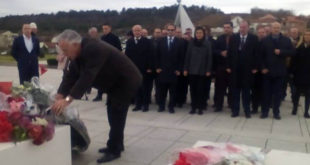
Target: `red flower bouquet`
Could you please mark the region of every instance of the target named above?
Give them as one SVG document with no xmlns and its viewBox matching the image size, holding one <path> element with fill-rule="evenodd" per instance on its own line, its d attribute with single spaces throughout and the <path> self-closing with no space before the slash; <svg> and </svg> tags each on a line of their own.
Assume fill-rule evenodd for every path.
<svg viewBox="0 0 310 165">
<path fill-rule="evenodd" d="M 13 129 L 13 125 L 9 122 L 8 117 L 8 113 L 3 111 L 1 111 L 0 114 L 0 142 L 6 142 L 11 141 Z"/>
</svg>

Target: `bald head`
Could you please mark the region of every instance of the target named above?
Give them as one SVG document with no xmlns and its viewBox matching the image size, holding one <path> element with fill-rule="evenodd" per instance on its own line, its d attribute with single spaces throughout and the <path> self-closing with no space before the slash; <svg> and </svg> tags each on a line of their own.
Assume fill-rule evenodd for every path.
<svg viewBox="0 0 310 165">
<path fill-rule="evenodd" d="M 271 24 L 271 31 L 272 35 L 279 35 L 281 31 L 281 24 L 279 22 L 275 22 Z"/>
<path fill-rule="evenodd" d="M 132 31 L 134 35 L 134 37 L 139 38 L 142 36 L 142 26 L 140 25 L 135 25 L 132 27 Z"/>
</svg>

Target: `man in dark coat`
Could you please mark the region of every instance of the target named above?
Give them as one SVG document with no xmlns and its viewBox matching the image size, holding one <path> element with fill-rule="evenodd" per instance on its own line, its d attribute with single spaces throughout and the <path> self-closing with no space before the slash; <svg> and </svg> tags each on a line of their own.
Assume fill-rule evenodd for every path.
<svg viewBox="0 0 310 165">
<path fill-rule="evenodd" d="M 175 26 L 171 24 L 167 26 L 168 36 L 163 38 L 159 41 L 158 46 L 156 60 L 156 72 L 158 73 L 159 89 L 159 110 L 157 111 L 161 112 L 165 110 L 166 98 L 168 90 L 169 90 L 169 94 L 170 98 L 168 107 L 170 113 L 174 113 L 174 107 L 176 103 L 176 88 L 178 77 L 179 75 L 180 77 L 181 63 L 181 54 L 180 41 L 179 39 L 175 37 Z"/>
<path fill-rule="evenodd" d="M 281 28 L 281 24 L 277 22 L 272 24 L 272 33 L 264 39 L 263 38 L 261 52 L 262 50 L 262 72 L 264 76 L 264 81 L 263 85 L 264 91 L 264 98 L 261 118 L 267 118 L 269 113 L 270 103 L 272 103 L 273 113 L 273 117 L 278 120 L 281 119 L 280 115 L 280 111 L 279 106 L 280 108 L 282 90 L 283 84 L 284 79 L 287 73 L 286 64 L 285 60 L 287 56 L 290 56 L 294 54 L 294 49 L 290 39 L 284 36 L 280 32 Z"/>
<path fill-rule="evenodd" d="M 301 94 L 304 94 L 305 98 L 305 102 L 304 107 L 305 107 L 304 116 L 306 118 L 310 118 L 309 112 L 310 102 L 310 49 L 310 30 L 307 30 L 304 34 L 303 38 L 304 41 L 296 45 L 297 49 L 296 50 L 296 54 L 292 59 L 291 63 L 293 76 L 293 81 L 294 85 L 296 88 L 295 93 L 293 96 L 293 106 L 292 115 L 297 115 L 297 113 L 299 101 Z"/>
<path fill-rule="evenodd" d="M 230 41 L 230 39 L 233 33 L 232 29 L 234 25 L 230 22 L 228 22 L 223 25 L 224 27 L 224 34 L 218 37 L 214 51 L 215 57 L 214 64 L 216 68 L 215 69 L 216 78 L 215 83 L 215 94 L 214 98 L 215 102 L 215 112 L 219 112 L 222 111 L 224 101 L 224 97 L 227 92 L 227 88 L 228 90 L 228 96 L 227 94 L 228 100 L 228 104 L 231 108 L 232 104 L 232 96 L 231 92 L 230 83 L 231 79 L 230 74 L 227 73 L 226 69 L 228 65 L 228 63 L 227 52 L 229 47 Z"/>
<path fill-rule="evenodd" d="M 159 28 L 155 28 L 153 34 L 153 35 L 151 39 L 152 48 L 152 52 L 154 60 L 155 61 L 157 55 L 156 52 L 157 54 L 157 49 L 159 41 L 162 36 L 162 30 Z M 157 76 L 155 68 L 154 67 L 155 72 L 153 72 L 152 76 L 149 76 L 153 79 L 155 86 L 155 101 L 157 105 L 158 103 L 159 98 L 158 96 L 159 94 L 158 79 L 156 78 Z M 148 90 L 148 91 L 151 95 L 153 87 L 150 87 Z M 150 101 L 151 103 L 151 98 L 149 99 Z"/>
<path fill-rule="evenodd" d="M 111 32 L 112 29 L 110 25 L 106 24 L 105 23 L 102 27 L 103 31 L 103 36 L 101 36 L 101 40 L 104 41 L 113 46 L 119 50 L 122 51 L 121 44 L 121 43 L 118 36 L 117 36 Z M 98 94 L 97 95 L 93 100 L 94 101 L 100 101 L 102 100 L 102 96 L 103 92 L 104 91 L 98 90 Z"/>
<path fill-rule="evenodd" d="M 232 36 L 230 43 L 230 47 L 228 52 L 229 66 L 228 71 L 232 76 L 232 90 L 233 98 L 232 117 L 236 117 L 239 116 L 240 106 L 240 95 L 242 96 L 243 110 L 244 108 L 246 118 L 251 118 L 250 109 L 250 89 L 252 85 L 253 76 L 257 71 L 258 64 L 257 61 L 256 54 L 258 42 L 258 38 L 254 35 L 249 33 L 249 26 L 247 22 L 243 21 L 240 25 L 240 32 Z"/>
<path fill-rule="evenodd" d="M 181 108 L 183 105 L 184 104 L 186 103 L 188 91 L 189 81 L 187 76 L 184 76 L 183 72 L 183 66 L 180 70 L 181 74 L 182 75 L 178 76 L 177 90 L 176 103 L 177 107 Z M 181 46 L 181 54 L 180 59 L 181 57 L 181 64 L 179 65 L 184 66 L 184 62 L 187 49 L 188 45 L 188 41 L 183 38 L 183 36 L 181 28 L 177 27 L 176 29 L 175 36 L 176 37 L 180 40 Z"/>
<path fill-rule="evenodd" d="M 142 81 L 142 77 L 137 68 L 128 57 L 123 55 L 119 50 L 104 42 L 94 39 L 82 39 L 79 34 L 72 30 L 66 30 L 57 37 L 59 46 L 67 57 L 70 59 L 75 66 L 70 65 L 68 73 L 64 75 L 63 79 L 58 90 L 56 101 L 52 107 L 52 109 L 57 115 L 61 114 L 66 107 L 75 99 L 80 99 L 89 87 L 90 85 L 107 93 L 108 98 L 107 103 L 108 120 L 110 127 L 109 139 L 107 143 L 107 148 L 100 149 L 99 152 L 104 153 L 103 157 L 97 160 L 98 163 L 107 162 L 120 157 L 121 153 L 124 149 L 124 131 L 129 104 L 134 96 Z M 71 72 L 71 68 L 75 68 Z"/>
<path fill-rule="evenodd" d="M 39 76 L 38 65 L 38 57 L 40 54 L 40 48 L 38 39 L 35 36 L 31 35 L 31 28 L 29 24 L 24 24 L 23 27 L 22 32 L 23 30 L 23 35 L 21 35 L 14 39 L 13 45 L 12 48 L 12 55 L 17 62 L 19 73 L 20 84 L 23 84 L 25 80 L 26 81 L 30 81 L 32 77 L 36 76 L 38 77 Z"/>
<path fill-rule="evenodd" d="M 152 79 L 148 76 L 151 76 L 154 66 L 154 61 L 152 55 L 152 46 L 150 40 L 144 37 L 142 37 L 142 29 L 141 25 L 135 25 L 132 29 L 134 36 L 134 37 L 129 39 L 126 43 L 126 48 L 125 53 L 139 69 L 143 76 L 143 83 L 138 92 L 136 97 L 135 98 L 135 107 L 132 111 L 137 111 L 143 109 L 144 113 L 145 112 L 149 110 L 149 98 L 151 94 L 149 90 L 147 89 L 151 88 L 152 84 Z"/>
<path fill-rule="evenodd" d="M 252 112 L 251 110 L 251 113 L 254 114 L 258 113 L 258 108 L 261 107 L 262 103 L 263 95 L 263 77 L 261 71 L 259 70 L 261 70 L 260 66 L 262 65 L 259 65 L 258 71 L 255 75 L 254 73 L 253 84 L 251 90 Z M 257 62 L 260 64 L 261 64 L 262 56 L 260 53 L 260 51 L 262 43 L 263 38 L 267 37 L 266 36 L 266 32 L 264 27 L 263 26 L 257 28 L 258 45 L 257 48 Z"/>
</svg>

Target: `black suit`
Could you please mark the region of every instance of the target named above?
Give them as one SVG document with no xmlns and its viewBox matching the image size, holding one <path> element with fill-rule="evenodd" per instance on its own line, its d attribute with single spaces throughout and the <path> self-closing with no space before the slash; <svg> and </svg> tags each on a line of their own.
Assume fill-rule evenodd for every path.
<svg viewBox="0 0 310 165">
<path fill-rule="evenodd" d="M 233 104 L 233 115 L 239 115 L 240 107 L 240 95 L 242 92 L 242 101 L 244 110 L 246 115 L 250 116 L 250 88 L 252 85 L 253 80 L 253 76 L 252 70 L 256 69 L 258 68 L 257 57 L 256 58 L 257 51 L 258 39 L 255 35 L 251 34 L 247 34 L 246 38 L 238 33 L 233 35 L 230 42 L 229 52 L 228 50 L 229 68 L 231 69 L 232 79 Z"/>
<path fill-rule="evenodd" d="M 122 51 L 121 44 L 121 43 L 118 37 L 112 33 L 110 32 L 109 34 L 105 35 L 104 34 L 101 38 L 102 41 L 104 41 L 113 46 L 119 50 Z M 101 90 L 98 90 L 97 98 L 102 98 L 102 94 L 105 93 Z"/>
<path fill-rule="evenodd" d="M 129 57 L 138 68 L 143 75 L 143 84 L 139 90 L 135 99 L 136 104 L 136 108 L 139 109 L 143 106 L 147 111 L 149 103 L 151 93 L 150 93 L 149 89 L 152 85 L 152 81 L 149 76 L 153 73 L 147 73 L 147 70 L 152 70 L 154 67 L 154 62 L 152 52 L 152 46 L 150 40 L 146 38 L 142 37 L 139 39 L 131 38 L 127 41 L 126 46 L 125 54 Z"/>
<path fill-rule="evenodd" d="M 112 33 L 108 33 L 110 34 L 104 35 L 102 36 L 101 39 L 102 40 L 110 44 L 115 47 L 121 51 L 122 51 L 121 43 L 118 37 Z"/>
<path fill-rule="evenodd" d="M 168 104 L 170 111 L 175 106 L 176 94 L 176 87 L 178 78 L 176 74 L 176 71 L 181 71 L 182 66 L 181 58 L 182 54 L 181 43 L 179 39 L 175 37 L 174 37 L 173 41 L 170 46 L 170 48 L 168 48 L 168 37 L 165 37 L 160 40 L 158 44 L 156 60 L 156 68 L 163 70 L 159 73 L 158 77 L 160 93 L 159 96 L 159 105 L 160 109 L 164 109 L 166 100 L 167 92 L 169 90 L 170 97 L 169 106 Z"/>
<path fill-rule="evenodd" d="M 176 102 L 180 108 L 183 104 L 185 104 L 186 103 L 187 95 L 188 92 L 189 78 L 184 76 L 183 74 L 183 66 L 181 71 L 181 75 L 178 77 L 177 90 Z M 181 47 L 181 64 L 179 65 L 184 66 L 185 55 L 186 55 L 188 45 L 188 41 L 184 39 L 180 39 Z"/>
<path fill-rule="evenodd" d="M 34 36 L 31 37 L 33 46 L 33 49 L 29 53 L 25 45 L 25 43 L 23 35 L 21 35 L 14 39 L 13 45 L 12 48 L 12 55 L 17 62 L 19 73 L 20 84 L 23 84 L 25 80 L 26 81 L 30 81 L 32 77 L 36 76 L 38 77 L 39 76 L 38 65 L 38 57 L 40 54 L 40 48 L 38 39 Z"/>
<path fill-rule="evenodd" d="M 217 110 L 222 110 L 224 99 L 224 97 L 228 88 L 228 103 L 231 108 L 232 104 L 232 100 L 231 83 L 231 75 L 226 72 L 226 68 L 228 67 L 228 57 L 223 57 L 221 54 L 222 51 L 228 51 L 230 39 L 230 37 L 226 35 L 220 35 L 215 44 L 214 53 L 215 58 L 214 59 L 215 67 L 216 65 L 215 72 L 216 76 L 214 77 L 216 78 L 215 83 L 215 94 L 214 98 L 215 104 Z"/>
<path fill-rule="evenodd" d="M 263 39 L 261 52 L 262 54 L 262 69 L 267 69 L 270 71 L 264 75 L 264 92 L 263 115 L 267 116 L 269 112 L 270 103 L 273 103 L 273 112 L 274 116 L 278 116 L 280 112 L 279 108 L 281 101 L 281 92 L 284 80 L 287 73 L 285 62 L 286 57 L 294 54 L 294 49 L 291 43 L 290 39 L 280 34 L 278 38 L 274 38 L 270 35 Z M 275 49 L 280 49 L 280 55 L 275 55 Z"/>
<path fill-rule="evenodd" d="M 107 146 L 109 151 L 115 154 L 119 154 L 123 148 L 124 131 L 128 108 L 132 97 L 134 96 L 142 81 L 142 77 L 137 68 L 128 57 L 124 56 L 120 51 L 106 43 L 98 40 L 90 39 L 83 39 L 81 47 L 81 54 L 74 60 L 70 63 L 69 70 L 65 74 L 57 92 L 65 96 L 69 95 L 77 99 L 81 98 L 88 88 L 92 86 L 107 93 L 108 97 L 107 107 L 108 113 L 108 118 L 110 126 L 109 141 L 108 139 Z"/>
</svg>

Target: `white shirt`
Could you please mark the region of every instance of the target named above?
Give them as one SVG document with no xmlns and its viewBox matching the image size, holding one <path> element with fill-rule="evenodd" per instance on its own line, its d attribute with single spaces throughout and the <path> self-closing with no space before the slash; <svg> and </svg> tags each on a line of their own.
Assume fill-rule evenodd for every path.
<svg viewBox="0 0 310 165">
<path fill-rule="evenodd" d="M 169 44 L 172 44 L 174 39 L 174 36 L 170 37 L 171 36 L 167 36 L 167 39 L 168 47 L 172 46 Z"/>
<path fill-rule="evenodd" d="M 244 35 L 244 36 L 240 34 L 240 39 L 241 43 L 243 38 L 244 40 L 243 39 L 244 42 L 245 43 L 248 35 Z"/>
<path fill-rule="evenodd" d="M 32 37 L 29 38 L 24 35 L 23 36 L 26 48 L 30 54 L 33 48 L 33 46 Z"/>
<path fill-rule="evenodd" d="M 136 38 L 138 37 L 133 38 L 135 39 L 135 44 L 138 44 L 138 42 L 141 38 L 142 37 Z"/>
</svg>

